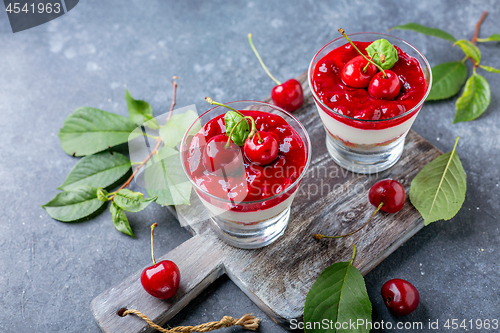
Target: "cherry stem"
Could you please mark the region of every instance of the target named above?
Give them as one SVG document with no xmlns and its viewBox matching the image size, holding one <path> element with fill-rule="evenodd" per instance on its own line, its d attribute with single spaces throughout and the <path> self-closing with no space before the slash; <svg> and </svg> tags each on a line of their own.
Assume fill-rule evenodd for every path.
<svg viewBox="0 0 500 333">
<path fill-rule="evenodd" d="M 151 252 L 153 264 L 156 265 L 155 257 L 154 255 L 153 238 L 154 230 L 156 226 L 157 228 L 157 223 L 153 223 L 155 224 L 151 225 Z"/>
<path fill-rule="evenodd" d="M 349 38 L 345 33 L 345 31 L 341 28 L 338 29 L 338 30 L 348 41 L 362 57 L 370 63 L 376 66 L 383 74 L 384 78 L 387 78 L 387 76 L 385 72 L 382 67 L 381 67 L 375 63 L 363 54 Z"/>
<path fill-rule="evenodd" d="M 225 107 L 237 113 L 242 116 L 245 116 L 241 112 L 231 107 L 221 103 L 213 101 L 214 100 L 209 97 L 205 97 L 205 99 L 209 104 L 214 105 Z"/>
<path fill-rule="evenodd" d="M 350 261 L 351 266 L 355 258 L 356 252 L 356 248 L 354 243 L 353 246 L 353 252 L 351 260 Z"/>
<path fill-rule="evenodd" d="M 484 11 L 480 19 L 477 23 L 476 25 L 475 32 L 471 41 L 473 44 L 476 43 L 477 39 L 478 39 L 478 35 L 480 27 L 486 16 L 488 12 L 486 11 Z"/>
<path fill-rule="evenodd" d="M 350 233 L 342 235 L 336 236 L 327 236 L 319 234 L 314 234 L 314 238 L 319 240 L 325 238 L 329 238 L 336 239 L 346 237 L 358 232 L 366 226 L 374 216 L 381 208 L 384 204 L 382 201 L 377 208 L 366 222 L 358 229 Z"/>
<path fill-rule="evenodd" d="M 248 35 L 249 42 L 251 47 L 259 61 L 261 65 L 268 75 L 277 85 L 281 85 L 281 81 L 280 83 L 269 71 L 265 65 L 259 54 L 256 49 L 253 43 L 252 39 L 252 35 L 250 32 Z"/>
<path fill-rule="evenodd" d="M 166 122 L 168 122 L 170 119 L 172 115 L 174 107 L 176 104 L 176 96 L 177 82 L 173 81 L 176 79 L 180 79 L 178 78 L 180 77 L 174 76 L 172 78 L 173 94 L 172 102 L 170 108 L 167 118 Z"/>
</svg>

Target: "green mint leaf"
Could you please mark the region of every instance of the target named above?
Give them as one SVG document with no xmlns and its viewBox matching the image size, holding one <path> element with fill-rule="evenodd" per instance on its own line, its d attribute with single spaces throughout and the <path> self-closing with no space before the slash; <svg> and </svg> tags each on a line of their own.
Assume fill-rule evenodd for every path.
<svg viewBox="0 0 500 333">
<path fill-rule="evenodd" d="M 110 200 L 108 197 L 108 193 L 109 194 L 106 190 L 101 187 L 97 189 L 97 198 L 101 201 L 106 202 Z"/>
<path fill-rule="evenodd" d="M 161 127 L 159 132 L 160 136 L 164 142 L 165 146 L 170 147 L 174 147 L 181 142 L 184 135 L 193 123 L 197 120 L 198 116 L 194 111 L 190 110 L 182 114 L 173 115 L 163 127 Z M 201 127 L 198 121 L 190 130 L 190 134 L 197 133 L 201 128 Z"/>
<path fill-rule="evenodd" d="M 467 56 L 471 58 L 478 64 L 479 64 L 481 59 L 481 55 L 480 51 L 471 41 L 462 39 L 455 42 L 454 45 L 458 45 Z"/>
<path fill-rule="evenodd" d="M 450 34 L 442 30 L 435 28 L 428 27 L 415 23 L 408 23 L 408 24 L 396 26 L 391 28 L 390 30 L 409 30 L 413 31 L 427 35 L 437 37 L 451 42 L 455 42 L 456 40 L 457 39 Z"/>
<path fill-rule="evenodd" d="M 398 55 L 397 51 L 393 45 L 388 41 L 384 39 L 380 39 L 371 43 L 366 49 L 368 54 L 372 60 L 374 62 L 385 70 L 391 69 L 398 60 Z"/>
<path fill-rule="evenodd" d="M 467 78 L 467 69 L 464 63 L 459 61 L 453 62 L 443 63 L 433 67 L 432 72 L 433 82 L 431 90 L 427 98 L 428 101 L 431 101 L 445 99 L 453 96 L 458 93 L 465 82 Z"/>
<path fill-rule="evenodd" d="M 149 103 L 142 100 L 135 100 L 130 94 L 128 90 L 126 90 L 126 94 L 125 96 L 129 113 L 129 117 L 135 124 L 139 126 L 145 124 L 152 129 L 159 129 L 159 125 L 153 117 L 153 110 Z"/>
<path fill-rule="evenodd" d="M 453 123 L 470 121 L 479 117 L 489 106 L 491 99 L 491 93 L 489 83 L 481 75 L 473 74 L 467 81 L 462 94 L 456 101 L 456 114 Z"/>
<path fill-rule="evenodd" d="M 479 67 L 489 72 L 495 73 L 499 73 L 500 75 L 500 70 L 490 66 L 486 66 L 480 65 Z"/>
<path fill-rule="evenodd" d="M 59 132 L 59 136 L 62 148 L 67 154 L 75 156 L 81 156 L 90 155 L 120 144 L 125 143 L 129 140 L 129 136 L 136 126 L 132 121 L 125 117 L 97 109 L 88 107 L 83 107 L 77 109 L 65 119 L 63 126 Z"/>
<path fill-rule="evenodd" d="M 314 326 L 314 323 L 322 323 L 323 320 L 342 323 L 357 322 L 357 320 L 371 321 L 372 306 L 368 296 L 364 280 L 361 274 L 352 264 L 352 259 L 351 262 L 338 262 L 328 267 L 322 272 L 313 285 L 306 297 L 303 314 L 305 333 L 317 333 L 350 332 L 349 330 L 339 330 L 321 327 Z M 365 325 L 360 325 L 354 332 L 369 332 Z"/>
<path fill-rule="evenodd" d="M 134 238 L 135 238 L 135 236 L 131 228 L 127 217 L 123 209 L 118 206 L 114 201 L 110 206 L 110 212 L 112 216 L 112 220 L 114 225 L 117 230 L 121 232 Z"/>
<path fill-rule="evenodd" d="M 487 38 L 478 38 L 477 41 L 480 42 L 487 42 L 496 41 L 500 41 L 500 34 L 494 34 Z"/>
<path fill-rule="evenodd" d="M 144 172 L 144 177 L 148 195 L 158 197 L 156 202 L 163 205 L 171 205 L 190 204 L 191 190 L 192 186 L 185 174 L 181 165 L 180 154 L 177 150 L 169 147 L 163 147 L 148 163 Z"/>
<path fill-rule="evenodd" d="M 82 185 L 88 185 L 94 187 L 110 188 L 123 178 L 131 168 L 130 160 L 125 156 L 115 152 L 102 152 L 97 154 L 87 156 L 78 161 L 71 170 L 63 184 L 57 188 L 61 190 L 67 190 Z"/>
<path fill-rule="evenodd" d="M 155 201 L 158 197 L 148 198 L 144 198 L 142 193 L 138 192 L 134 192 L 130 190 L 126 189 L 120 189 L 115 195 L 113 201 L 117 206 L 126 211 L 131 212 L 137 212 L 141 211 L 147 207 L 151 203 Z"/>
<path fill-rule="evenodd" d="M 233 142 L 239 146 L 244 146 L 245 141 L 248 136 L 249 132 L 249 126 L 246 120 L 240 121 L 244 118 L 241 115 L 233 111 L 229 111 L 225 114 L 224 118 L 226 130 L 226 135 L 230 136 L 231 131 L 232 133 L 231 138 Z M 233 128 L 236 126 L 236 129 Z"/>
<path fill-rule="evenodd" d="M 426 165 L 411 182 L 410 193 L 410 201 L 424 218 L 425 225 L 440 220 L 449 220 L 457 214 L 461 207 L 465 199 L 466 187 L 466 175 L 458 155 L 455 151 L 457 143 L 455 141 L 455 146 L 451 152 L 441 155 Z"/>
<path fill-rule="evenodd" d="M 97 198 L 97 188 L 83 185 L 71 190 L 59 193 L 50 201 L 46 204 L 42 206 L 52 218 L 64 222 L 76 222 L 88 218 L 99 210 L 105 203 Z"/>
</svg>

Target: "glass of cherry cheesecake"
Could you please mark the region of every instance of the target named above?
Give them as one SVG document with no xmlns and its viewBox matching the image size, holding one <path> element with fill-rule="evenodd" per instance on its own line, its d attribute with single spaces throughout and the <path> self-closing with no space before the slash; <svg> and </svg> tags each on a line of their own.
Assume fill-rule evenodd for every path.
<svg viewBox="0 0 500 333">
<path fill-rule="evenodd" d="M 193 135 L 191 130 L 187 131 L 181 144 L 181 160 L 184 171 L 191 182 L 200 200 L 208 212 L 210 222 L 218 236 L 232 246 L 249 249 L 263 247 L 273 242 L 284 233 L 290 216 L 290 207 L 310 162 L 311 156 L 311 144 L 306 130 L 296 118 L 279 107 L 266 103 L 255 101 L 237 101 L 222 105 L 218 105 L 201 115 L 192 126 L 201 125 L 201 129 Z M 208 99 L 211 103 L 218 104 Z"/>
<path fill-rule="evenodd" d="M 318 51 L 312 60 L 308 72 L 308 80 L 316 106 L 326 131 L 326 143 L 328 152 L 337 164 L 344 168 L 354 172 L 367 174 L 380 172 L 389 168 L 397 162 L 403 151 L 405 138 L 431 89 L 432 79 L 431 67 L 425 57 L 413 46 L 401 39 L 386 34 L 374 33 L 357 33 L 335 39 Z"/>
</svg>

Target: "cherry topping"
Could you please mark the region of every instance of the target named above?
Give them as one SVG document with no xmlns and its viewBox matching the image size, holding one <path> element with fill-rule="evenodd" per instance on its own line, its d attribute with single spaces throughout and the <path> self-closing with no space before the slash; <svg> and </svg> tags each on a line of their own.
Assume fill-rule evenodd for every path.
<svg viewBox="0 0 500 333">
<path fill-rule="evenodd" d="M 252 38 L 252 34 L 249 32 L 248 37 L 250 45 L 261 65 L 268 75 L 277 85 L 272 89 L 271 93 L 271 97 L 275 105 L 279 106 L 287 111 L 292 112 L 298 109 L 302 106 L 304 100 L 303 91 L 301 84 L 296 79 L 291 79 L 283 83 L 277 80 L 269 71 L 262 60 L 253 43 Z"/>
<path fill-rule="evenodd" d="M 407 315 L 414 311 L 418 305 L 420 300 L 419 292 L 414 285 L 407 281 L 402 279 L 393 279 L 386 282 L 382 287 L 381 292 L 385 305 L 392 314 L 396 316 L 402 316 Z"/>
<path fill-rule="evenodd" d="M 375 65 L 371 64 L 365 60 L 363 56 L 357 56 L 352 59 L 346 63 L 341 72 L 341 77 L 343 82 L 347 85 L 354 88 L 366 88 L 370 82 L 373 76 L 377 73 L 377 69 Z"/>
<path fill-rule="evenodd" d="M 245 141 L 244 150 L 245 156 L 253 163 L 260 166 L 264 166 L 269 164 L 275 160 L 278 154 L 279 147 L 278 142 L 273 134 L 269 132 L 260 131 L 255 135 L 251 138 L 249 138 Z"/>
<path fill-rule="evenodd" d="M 395 213 L 402 209 L 404 205 L 406 197 L 405 190 L 403 186 L 397 181 L 392 179 L 384 179 L 377 182 L 370 188 L 369 195 L 369 200 L 371 204 L 377 207 L 382 203 L 383 203 L 381 210 L 390 213 Z"/>
<path fill-rule="evenodd" d="M 202 160 L 205 167 L 211 173 L 221 176 L 235 174 L 243 165 L 243 163 L 240 148 L 233 142 L 224 134 L 220 134 L 211 138 L 207 143 L 206 147 L 203 152 Z"/>
<path fill-rule="evenodd" d="M 287 81 L 274 87 L 271 92 L 271 97 L 275 105 L 284 109 L 287 111 L 292 112 L 298 109 L 302 106 L 304 98 L 303 95 L 303 90 L 301 85 L 296 79 L 291 79 Z"/>
<path fill-rule="evenodd" d="M 157 225 L 155 222 L 151 227 L 151 250 L 153 262 L 154 265 L 144 269 L 141 275 L 141 283 L 146 292 L 155 297 L 161 299 L 168 299 L 174 296 L 179 288 L 180 278 L 180 273 L 176 264 L 170 260 L 166 260 L 156 263 L 154 256 L 153 243 L 153 230 Z"/>
<path fill-rule="evenodd" d="M 385 77 L 383 72 L 377 73 L 372 79 L 368 87 L 368 92 L 371 96 L 376 98 L 388 100 L 392 100 L 398 96 L 400 92 L 401 87 L 401 83 L 397 74 L 390 70 L 385 70 Z"/>
</svg>

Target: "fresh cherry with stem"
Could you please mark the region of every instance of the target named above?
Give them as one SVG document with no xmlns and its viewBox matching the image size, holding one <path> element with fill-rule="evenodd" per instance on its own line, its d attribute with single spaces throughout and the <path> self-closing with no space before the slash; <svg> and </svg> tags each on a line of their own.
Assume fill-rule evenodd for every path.
<svg viewBox="0 0 500 333">
<path fill-rule="evenodd" d="M 141 283 L 146 292 L 155 297 L 163 300 L 168 299 L 174 296 L 179 288 L 180 278 L 180 274 L 178 266 L 173 262 L 169 260 L 164 260 L 158 263 L 155 261 L 153 245 L 153 238 L 154 228 L 158 225 L 155 222 L 151 227 L 151 252 L 153 265 L 144 269 L 141 275 Z"/>
<path fill-rule="evenodd" d="M 250 45 L 261 65 L 270 78 L 278 85 L 271 90 L 271 97 L 275 105 L 279 106 L 287 111 L 292 112 L 298 109 L 302 106 L 304 99 L 303 90 L 301 84 L 295 79 L 291 79 L 283 83 L 277 80 L 269 71 L 262 60 L 253 43 L 252 38 L 252 34 L 249 32 L 248 37 Z"/>
<path fill-rule="evenodd" d="M 358 229 L 350 233 L 337 236 L 327 236 L 319 234 L 314 234 L 314 238 L 318 239 L 329 238 L 341 238 L 346 237 L 358 232 L 366 226 L 377 212 L 380 210 L 390 213 L 396 213 L 403 208 L 406 198 L 405 189 L 398 181 L 391 179 L 384 179 L 377 182 L 370 188 L 369 195 L 369 202 L 377 208 L 367 221 Z"/>
<path fill-rule="evenodd" d="M 377 69 L 374 65 L 367 61 L 361 56 L 357 56 L 352 59 L 346 63 L 342 69 L 341 74 L 341 78 L 344 83 L 349 86 L 355 88 L 366 88 L 369 84 L 373 76 L 377 73 Z"/>
<path fill-rule="evenodd" d="M 228 139 L 226 135 L 220 134 L 211 138 L 207 143 L 204 152 L 203 150 L 202 160 L 205 167 L 209 172 L 220 176 L 236 174 L 237 172 L 243 164 L 241 152 L 239 148 L 235 143 Z"/>
<path fill-rule="evenodd" d="M 386 306 L 391 313 L 396 316 L 404 316 L 409 314 L 415 310 L 419 304 L 420 298 L 419 292 L 414 285 L 407 281 L 402 279 L 391 279 L 384 284 L 381 289 L 381 294 Z"/>
<path fill-rule="evenodd" d="M 396 73 L 390 70 L 385 70 L 363 54 L 349 38 L 345 33 L 345 31 L 341 28 L 337 29 L 348 41 L 359 54 L 367 61 L 375 66 L 381 71 L 373 76 L 368 86 L 368 93 L 373 97 L 381 99 L 392 100 L 399 94 L 401 87 L 401 83 Z M 345 83 L 349 85 L 346 81 Z"/>
</svg>

